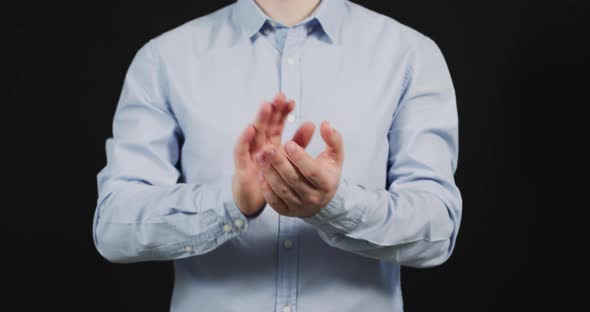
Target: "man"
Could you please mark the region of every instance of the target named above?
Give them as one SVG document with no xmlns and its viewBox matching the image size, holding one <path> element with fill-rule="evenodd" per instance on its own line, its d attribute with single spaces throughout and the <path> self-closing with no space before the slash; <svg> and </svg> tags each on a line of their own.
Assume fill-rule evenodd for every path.
<svg viewBox="0 0 590 312">
<path fill-rule="evenodd" d="M 461 217 L 462 199 L 453 177 L 458 161 L 458 122 L 453 84 L 441 51 L 431 39 L 393 20 L 345 0 L 241 0 L 157 37 L 140 49 L 130 66 L 114 118 L 113 137 L 107 140 L 107 165 L 98 175 L 99 195 L 94 223 L 94 239 L 97 249 L 107 260 L 120 263 L 174 260 L 175 284 L 171 305 L 172 311 L 403 311 L 399 265 L 422 268 L 445 263 L 454 248 Z M 257 103 L 276 94 L 269 102 Z"/>
</svg>

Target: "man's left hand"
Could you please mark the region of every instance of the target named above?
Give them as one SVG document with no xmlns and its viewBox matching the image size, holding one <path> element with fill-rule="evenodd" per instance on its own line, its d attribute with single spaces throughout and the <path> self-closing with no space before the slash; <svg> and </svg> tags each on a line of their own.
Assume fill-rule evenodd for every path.
<svg viewBox="0 0 590 312">
<path fill-rule="evenodd" d="M 342 136 L 339 132 L 330 126 L 325 120 L 320 127 L 320 134 L 326 145 L 326 149 L 314 159 L 300 146 L 292 140 L 287 142 L 284 146 L 284 152 L 270 144 L 265 145 L 262 152 L 256 158 L 260 168 L 258 180 L 265 198 L 271 207 L 281 215 L 296 217 L 310 217 L 319 211 L 331 201 L 335 194 L 339 184 L 344 156 Z"/>
</svg>

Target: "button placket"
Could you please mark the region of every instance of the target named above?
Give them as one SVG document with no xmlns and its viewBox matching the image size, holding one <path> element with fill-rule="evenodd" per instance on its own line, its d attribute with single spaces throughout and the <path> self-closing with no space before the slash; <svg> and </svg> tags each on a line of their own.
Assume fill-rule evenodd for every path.
<svg viewBox="0 0 590 312">
<path fill-rule="evenodd" d="M 301 100 L 301 46 L 305 40 L 307 35 L 307 28 L 304 26 L 297 26 L 297 27 L 289 29 L 286 35 L 283 53 L 281 59 L 281 69 L 280 73 L 281 79 L 281 89 L 285 94 L 287 98 L 295 101 L 295 109 L 287 117 L 283 139 L 287 140 L 291 138 L 290 134 L 294 133 L 297 127 L 302 105 Z"/>
<path fill-rule="evenodd" d="M 298 253 L 297 232 L 296 230 L 298 218 L 279 216 L 277 291 L 276 312 L 296 312 L 298 275 Z M 295 101 L 295 108 L 293 112 L 287 116 L 287 121 L 283 135 L 286 135 L 294 131 L 297 126 L 302 105 L 301 100 L 301 47 L 305 40 L 307 35 L 307 28 L 302 25 L 289 29 L 286 36 L 284 48 L 280 64 L 280 73 L 281 89 L 285 94 L 287 98 Z"/>
<path fill-rule="evenodd" d="M 287 306 L 293 311 L 295 310 L 297 298 L 296 298 L 298 279 L 298 251 L 296 242 L 297 238 L 296 223 L 297 219 L 292 217 L 279 216 L 279 233 L 278 260 L 277 303 L 277 308 L 278 312 L 284 311 L 283 309 Z"/>
<path fill-rule="evenodd" d="M 293 241 L 289 239 L 287 239 L 283 241 L 283 246 L 287 249 L 289 249 L 293 247 Z"/>
<path fill-rule="evenodd" d="M 292 113 L 288 115 L 287 118 L 287 122 L 289 123 L 293 123 L 296 119 L 293 113 Z"/>
</svg>

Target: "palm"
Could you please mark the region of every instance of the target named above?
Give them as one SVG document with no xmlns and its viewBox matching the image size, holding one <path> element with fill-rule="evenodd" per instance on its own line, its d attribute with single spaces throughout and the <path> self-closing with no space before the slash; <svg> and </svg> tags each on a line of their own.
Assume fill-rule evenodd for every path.
<svg viewBox="0 0 590 312">
<path fill-rule="evenodd" d="M 259 185 L 256 180 L 257 176 L 260 171 L 260 168 L 258 164 L 255 160 L 256 155 L 257 155 L 262 151 L 262 147 L 257 148 L 253 148 L 250 153 L 250 158 L 246 161 L 244 170 L 243 171 L 243 180 L 248 182 L 243 188 L 245 192 L 251 194 L 252 200 L 254 202 L 265 202 L 264 197 L 261 189 Z M 269 139 L 264 142 L 271 144 L 278 148 L 279 151 L 283 151 L 283 148 L 281 144 L 280 137 L 278 142 L 269 138 Z"/>
<path fill-rule="evenodd" d="M 232 186 L 236 202 L 240 208 L 250 212 L 257 210 L 266 203 L 265 202 L 262 192 L 256 180 L 260 168 L 254 158 L 262 151 L 264 144 L 272 144 L 281 150 L 281 141 L 283 128 L 286 117 L 294 108 L 294 101 L 286 102 L 284 94 L 280 93 L 275 98 L 272 103 L 264 103 L 261 108 L 257 116 L 255 123 L 247 128 L 237 145 L 235 159 L 236 171 Z M 247 148 L 244 150 L 240 154 L 240 148 Z"/>
</svg>

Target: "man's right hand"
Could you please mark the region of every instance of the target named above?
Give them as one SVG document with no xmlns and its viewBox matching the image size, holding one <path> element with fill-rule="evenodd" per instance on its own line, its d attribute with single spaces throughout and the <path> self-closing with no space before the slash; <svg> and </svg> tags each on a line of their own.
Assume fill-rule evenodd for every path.
<svg viewBox="0 0 590 312">
<path fill-rule="evenodd" d="M 288 114 L 293 110 L 295 105 L 294 101 L 287 101 L 283 93 L 279 92 L 275 97 L 271 103 L 267 102 L 263 103 L 258 113 L 254 124 L 249 124 L 242 132 L 234 148 L 234 157 L 235 171 L 232 182 L 232 190 L 234 201 L 242 213 L 248 217 L 256 215 L 263 209 L 266 204 L 264 197 L 257 181 L 257 175 L 260 170 L 255 158 L 265 144 L 270 143 L 277 147 L 281 151 L 283 151 L 281 141 L 285 120 Z M 297 130 L 293 138 L 294 141 L 304 148 L 308 145 L 315 129 L 314 123 L 306 122 Z"/>
</svg>

